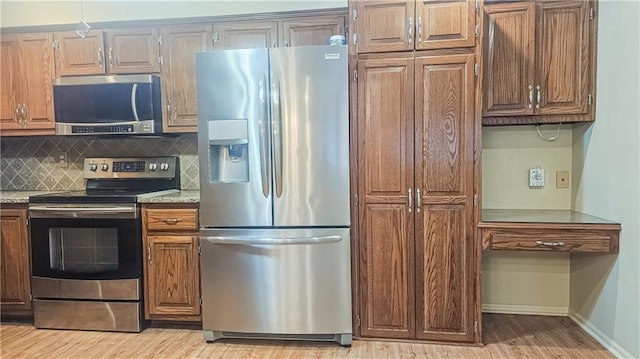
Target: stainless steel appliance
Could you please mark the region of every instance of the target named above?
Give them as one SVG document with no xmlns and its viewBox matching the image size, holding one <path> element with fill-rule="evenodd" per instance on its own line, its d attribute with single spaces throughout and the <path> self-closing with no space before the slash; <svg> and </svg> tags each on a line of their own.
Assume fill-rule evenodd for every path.
<svg viewBox="0 0 640 359">
<path fill-rule="evenodd" d="M 151 158 L 89 158 L 84 160 L 84 176 L 87 180 L 87 191 L 74 191 L 34 196 L 29 197 L 29 213 L 32 263 L 32 284 L 34 323 L 37 328 L 81 329 L 113 331 L 140 332 L 143 328 L 142 251 L 142 239 L 140 211 L 136 196 L 146 193 L 180 188 L 178 157 L 155 157 Z"/>
<path fill-rule="evenodd" d="M 281 338 L 337 341 L 350 346 L 352 339 L 351 311 L 348 110 L 347 46 L 314 46 L 289 48 L 220 51 L 196 54 L 199 129 L 201 273 L 203 300 L 203 325 L 206 341 L 213 341 L 223 337 L 262 338 Z"/>
<path fill-rule="evenodd" d="M 88 135 L 107 134 L 112 135 L 123 134 L 127 135 L 138 134 L 156 134 L 162 132 L 162 123 L 160 85 L 159 77 L 151 75 L 120 75 L 118 76 L 84 76 L 56 78 L 53 82 L 53 88 L 56 128 L 56 135 Z"/>
</svg>

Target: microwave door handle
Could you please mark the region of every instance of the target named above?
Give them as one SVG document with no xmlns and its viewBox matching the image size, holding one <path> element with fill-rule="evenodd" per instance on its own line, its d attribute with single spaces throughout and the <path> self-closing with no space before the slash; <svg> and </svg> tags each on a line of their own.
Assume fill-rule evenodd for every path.
<svg viewBox="0 0 640 359">
<path fill-rule="evenodd" d="M 136 122 L 140 121 L 138 116 L 137 109 L 136 97 L 137 91 L 137 83 L 135 84 L 133 84 L 131 94 L 131 106 L 134 118 L 134 119 Z"/>
</svg>

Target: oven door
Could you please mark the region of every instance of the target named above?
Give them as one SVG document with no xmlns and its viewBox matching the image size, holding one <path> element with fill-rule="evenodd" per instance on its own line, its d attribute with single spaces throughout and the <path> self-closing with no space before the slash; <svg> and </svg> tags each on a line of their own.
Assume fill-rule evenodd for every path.
<svg viewBox="0 0 640 359">
<path fill-rule="evenodd" d="M 142 238 L 138 207 L 134 204 L 67 205 L 31 204 L 29 208 L 32 261 L 32 276 L 44 278 L 91 280 L 142 278 Z"/>
</svg>

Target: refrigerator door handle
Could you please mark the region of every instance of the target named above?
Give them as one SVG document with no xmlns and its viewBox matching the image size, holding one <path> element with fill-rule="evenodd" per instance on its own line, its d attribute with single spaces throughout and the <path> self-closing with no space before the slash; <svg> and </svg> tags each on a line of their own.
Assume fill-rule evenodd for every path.
<svg viewBox="0 0 640 359">
<path fill-rule="evenodd" d="M 219 236 L 199 237 L 210 243 L 217 244 L 228 244 L 251 245 L 297 245 L 304 244 L 308 245 L 315 244 L 321 244 L 336 243 L 341 241 L 344 237 L 337 235 L 331 235 L 327 236 L 318 236 L 308 237 L 286 238 L 258 237 Z"/>
<path fill-rule="evenodd" d="M 273 113 L 272 122 L 272 130 L 274 154 L 275 187 L 276 197 L 279 198 L 282 196 L 283 188 L 283 161 L 282 138 L 282 122 L 281 107 L 280 84 L 278 78 L 274 76 L 272 79 L 272 109 Z"/>
<path fill-rule="evenodd" d="M 265 198 L 268 198 L 270 194 L 270 166 L 269 159 L 270 137 L 268 133 L 269 129 L 268 104 L 265 97 L 267 96 L 268 92 L 266 87 L 267 83 L 267 76 L 265 73 L 259 82 L 260 94 L 260 108 L 259 131 L 260 160 L 260 164 L 262 187 L 262 191 Z"/>
</svg>

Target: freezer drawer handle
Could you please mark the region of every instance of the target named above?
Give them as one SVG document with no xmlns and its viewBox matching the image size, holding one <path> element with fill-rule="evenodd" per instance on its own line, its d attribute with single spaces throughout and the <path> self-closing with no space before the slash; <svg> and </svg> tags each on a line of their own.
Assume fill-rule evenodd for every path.
<svg viewBox="0 0 640 359">
<path fill-rule="evenodd" d="M 336 235 L 329 235 L 331 236 L 309 237 L 285 238 L 259 237 L 231 237 L 223 236 L 201 237 L 210 243 L 221 244 L 261 245 L 284 245 L 307 244 L 323 244 L 340 242 L 342 240 L 342 236 Z"/>
</svg>

